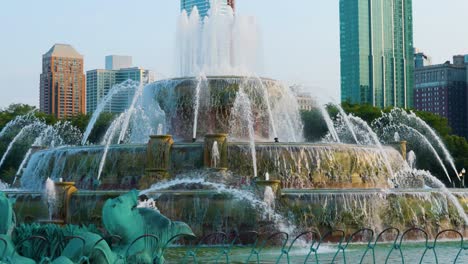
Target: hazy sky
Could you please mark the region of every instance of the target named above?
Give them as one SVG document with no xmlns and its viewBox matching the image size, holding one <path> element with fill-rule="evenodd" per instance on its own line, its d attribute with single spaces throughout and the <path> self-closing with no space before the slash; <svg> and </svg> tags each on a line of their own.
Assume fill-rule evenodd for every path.
<svg viewBox="0 0 468 264">
<path fill-rule="evenodd" d="M 38 105 L 39 89 L 39 78 L 42 55 L 55 43 L 70 43 L 85 57 L 85 70 L 104 68 L 104 56 L 110 54 L 132 55 L 135 65 L 145 67 L 156 71 L 160 78 L 174 75 L 175 35 L 176 24 L 179 13 L 179 0 L 76 0 L 72 1 L 56 0 L 15 0 L 3 2 L 0 11 L 0 107 L 4 107 L 14 102 Z M 237 0 L 238 13 L 256 16 L 261 28 L 264 50 L 264 75 L 290 82 L 305 84 L 313 88 L 317 95 L 323 98 L 339 99 L 339 19 L 338 0 Z M 468 0 L 413 0 L 414 28 L 414 45 L 432 56 L 434 64 L 446 61 L 454 54 L 468 54 L 468 28 L 466 20 L 468 7 Z"/>
</svg>

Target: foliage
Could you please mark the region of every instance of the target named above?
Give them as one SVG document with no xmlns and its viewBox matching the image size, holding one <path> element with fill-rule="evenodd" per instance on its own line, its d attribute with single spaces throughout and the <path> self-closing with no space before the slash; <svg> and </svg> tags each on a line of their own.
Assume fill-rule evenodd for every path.
<svg viewBox="0 0 468 264">
<path fill-rule="evenodd" d="M 311 111 L 301 111 L 301 116 L 303 121 L 304 127 L 304 137 L 307 141 L 311 142 L 320 140 L 325 136 L 328 131 L 326 123 L 323 119 L 322 115 L 318 109 L 315 109 Z"/>
<path fill-rule="evenodd" d="M 60 121 L 67 121 L 73 126 L 84 132 L 92 116 L 88 114 L 79 114 L 67 117 L 62 120 L 57 119 L 54 115 L 51 115 L 38 111 L 37 107 L 24 104 L 12 104 L 4 109 L 0 109 L 0 131 L 11 121 L 18 117 L 27 115 L 43 122 L 48 125 L 53 125 Z M 5 182 L 11 183 L 26 153 L 35 139 L 29 137 L 16 142 L 0 168 L 0 179 Z M 115 115 L 110 113 L 103 113 L 95 124 L 94 128 L 89 137 L 89 143 L 98 143 L 104 135 L 111 122 L 115 117 Z M 0 139 L 0 160 L 8 146 L 13 139 L 19 132 L 21 128 L 26 125 L 22 123 L 18 123 L 16 126 L 10 127 Z"/>
</svg>

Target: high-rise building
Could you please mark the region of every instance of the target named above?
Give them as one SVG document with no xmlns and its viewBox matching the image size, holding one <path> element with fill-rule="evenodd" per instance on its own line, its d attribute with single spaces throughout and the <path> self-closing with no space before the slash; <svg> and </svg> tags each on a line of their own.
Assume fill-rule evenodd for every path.
<svg viewBox="0 0 468 264">
<path fill-rule="evenodd" d="M 126 68 L 114 67 L 114 69 L 98 69 L 87 71 L 86 79 L 87 87 L 86 101 L 87 103 L 86 112 L 91 113 L 95 111 L 98 105 L 115 85 L 121 84 L 128 80 L 132 80 L 138 82 L 142 85 L 145 85 L 154 81 L 154 74 L 152 71 L 143 69 L 138 67 L 128 67 Z M 131 89 L 125 89 L 122 91 L 115 94 L 103 110 L 105 112 L 120 113 L 126 110 L 129 106 L 135 93 L 135 86 L 127 86 Z M 107 64 L 109 56 L 106 56 L 106 63 Z M 127 64 L 119 64 L 121 65 L 132 66 Z"/>
<path fill-rule="evenodd" d="M 468 62 L 465 64 L 465 56 L 458 55 L 453 57 L 453 64 L 449 61 L 441 64 L 415 68 L 415 109 L 422 111 L 430 112 L 447 118 L 454 133 L 460 136 L 468 137 Z"/>
<path fill-rule="evenodd" d="M 132 57 L 130 56 L 114 55 L 110 55 L 105 57 L 105 69 L 108 70 L 118 70 L 124 68 L 128 68 L 132 67 Z"/>
<path fill-rule="evenodd" d="M 394 106 L 407 108 L 413 106 L 413 74 L 414 68 L 413 45 L 412 0 L 340 0 L 340 38 L 341 60 L 341 99 L 352 103 L 369 104 L 380 107 Z"/>
<path fill-rule="evenodd" d="M 199 12 L 201 18 L 202 18 L 208 15 L 208 12 L 211 7 L 211 3 L 215 2 L 219 4 L 220 8 L 227 9 L 228 6 L 231 6 L 232 9 L 235 9 L 235 0 L 181 0 L 181 11 L 185 10 L 189 15 L 195 6 L 196 6 Z"/>
<path fill-rule="evenodd" d="M 42 72 L 40 76 L 40 110 L 48 114 L 52 114 L 59 118 L 70 116 L 80 113 L 85 113 L 85 79 L 83 61 L 83 56 L 76 51 L 71 45 L 65 44 L 55 44 L 48 52 L 43 55 L 42 62 Z"/>
</svg>

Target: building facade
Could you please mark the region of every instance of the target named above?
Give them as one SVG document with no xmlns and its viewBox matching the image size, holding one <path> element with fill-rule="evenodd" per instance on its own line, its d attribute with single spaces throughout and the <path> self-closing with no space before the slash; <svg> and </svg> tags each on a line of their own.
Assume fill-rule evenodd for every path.
<svg viewBox="0 0 468 264">
<path fill-rule="evenodd" d="M 108 70 L 117 70 L 125 68 L 129 68 L 132 67 L 132 57 L 130 56 L 114 55 L 110 55 L 105 57 L 105 69 Z"/>
<path fill-rule="evenodd" d="M 202 18 L 208 15 L 208 12 L 211 6 L 211 3 L 215 2 L 219 4 L 221 8 L 225 8 L 226 9 L 229 5 L 234 11 L 235 7 L 235 0 L 181 0 L 181 11 L 185 10 L 189 15 L 195 6 L 196 6 L 199 12 L 201 18 Z"/>
<path fill-rule="evenodd" d="M 465 56 L 458 55 L 453 57 L 453 64 L 449 60 L 443 64 L 425 66 L 415 68 L 415 109 L 422 111 L 430 112 L 447 118 L 452 129 L 455 134 L 468 138 L 468 81 L 468 62 L 465 62 Z"/>
<path fill-rule="evenodd" d="M 340 0 L 340 35 L 341 79 L 341 101 L 360 104 L 369 104 L 382 108 L 392 106 L 408 108 L 413 106 L 413 82 L 414 74 L 412 4 L 412 0 Z"/>
<path fill-rule="evenodd" d="M 432 65 L 432 58 L 421 51 L 417 50 L 419 49 L 414 49 L 414 64 L 415 68 L 418 68 L 426 66 Z"/>
<path fill-rule="evenodd" d="M 152 71 L 143 69 L 138 67 L 130 67 L 128 68 L 121 68 L 116 70 L 98 69 L 87 71 L 86 80 L 87 88 L 86 101 L 87 105 L 86 110 L 87 113 L 93 113 L 104 98 L 115 85 L 121 84 L 128 80 L 132 80 L 140 83 L 140 85 L 145 85 L 154 81 L 154 74 Z M 104 108 L 103 112 L 118 113 L 124 112 L 129 106 L 135 93 L 136 86 L 130 85 L 127 89 L 123 89 L 114 95 Z"/>
<path fill-rule="evenodd" d="M 59 118 L 63 118 L 67 116 L 72 116 L 81 113 L 85 113 L 85 96 L 86 94 L 83 56 L 76 51 L 71 45 L 65 44 L 55 44 L 48 52 L 43 55 L 42 62 L 42 72 L 40 75 L 40 110 L 48 114 L 54 115 Z"/>
</svg>

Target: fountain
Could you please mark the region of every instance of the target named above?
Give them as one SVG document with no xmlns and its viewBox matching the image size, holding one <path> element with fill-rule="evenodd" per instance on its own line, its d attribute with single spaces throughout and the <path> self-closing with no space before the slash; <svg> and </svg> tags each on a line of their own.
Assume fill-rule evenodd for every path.
<svg viewBox="0 0 468 264">
<path fill-rule="evenodd" d="M 144 233 L 147 224 L 151 234 L 158 233 L 147 221 L 146 214 L 159 218 L 158 210 L 172 219 L 184 221 L 192 229 L 185 234 L 203 236 L 214 232 L 230 234 L 252 229 L 264 233 L 278 231 L 292 235 L 308 229 L 327 235 L 328 230 L 342 230 L 343 238 L 368 227 L 380 233 L 393 226 L 401 230 L 423 225 L 428 237 L 435 238 L 442 229 L 454 229 L 466 235 L 467 216 L 460 201 L 466 201 L 467 193 L 460 190 L 455 194 L 428 172 L 417 170 L 414 152 L 407 148 L 405 140 L 413 140 L 405 131 L 419 130 L 411 125 L 415 122 L 423 131 L 412 133 L 429 145 L 434 136 L 422 122 L 411 115 L 403 119 L 413 122 L 395 131 L 395 124 L 388 121 L 369 125 L 360 118 L 347 114 L 339 107 L 339 113 L 346 128 L 339 130 L 323 104 L 318 105 L 331 134 L 319 142 L 303 142 L 299 108 L 289 87 L 276 80 L 252 74 L 256 65 L 256 27 L 253 19 L 218 10 L 216 2 L 212 2 L 213 10 L 202 23 L 195 8 L 189 17 L 185 11 L 179 21 L 180 77 L 163 80 L 147 85 L 127 84 L 135 88 L 135 94 L 128 110 L 115 118 L 99 145 L 88 145 L 88 137 L 101 110 L 95 113 L 79 144 L 70 145 L 35 142 L 42 148 L 32 148 L 26 154 L 18 176 L 22 188 L 3 190 L 7 196 L 16 198 L 15 209 L 19 223 L 47 220 L 62 224 L 88 224 L 104 225 L 111 235 L 123 235 L 122 242 L 128 246 L 139 237 L 131 228 Z M 55 187 L 56 206 L 45 205 L 43 195 L 45 182 L 49 195 Z M 108 220 L 122 212 L 129 213 L 135 221 L 122 223 Z M 352 135 L 353 145 L 341 139 L 340 130 Z M 97 109 L 101 109 L 120 88 L 114 88 Z M 332 232 L 327 241 L 338 241 L 341 235 Z M 105 244 L 103 250 L 113 256 L 122 249 L 109 251 Z M 431 151 L 436 152 L 442 148 L 438 141 Z M 52 207 L 58 210 L 49 216 L 44 214 Z M 95 242 L 101 237 L 87 234 Z M 449 155 L 442 150 L 446 160 L 450 161 Z M 64 179 L 53 183 L 50 179 Z M 126 207 L 120 211 L 112 208 Z M 68 258 L 77 259 L 72 253 Z"/>
</svg>

